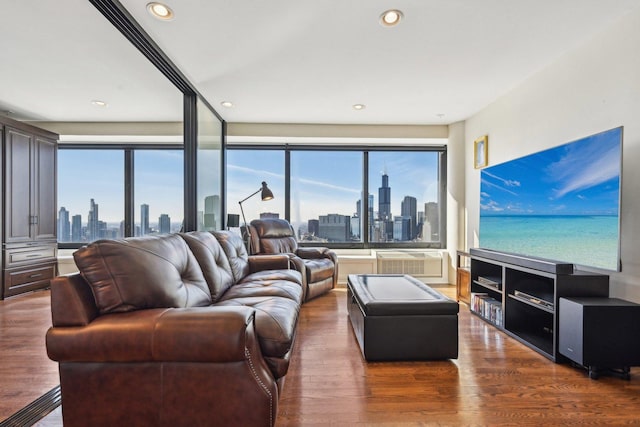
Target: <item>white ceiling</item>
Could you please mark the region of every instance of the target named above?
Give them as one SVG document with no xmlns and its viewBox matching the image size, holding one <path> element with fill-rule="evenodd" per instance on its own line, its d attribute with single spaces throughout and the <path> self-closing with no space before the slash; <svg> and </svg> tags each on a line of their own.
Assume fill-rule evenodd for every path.
<svg viewBox="0 0 640 427">
<path fill-rule="evenodd" d="M 160 22 L 147 15 L 147 0 L 120 0 L 123 5 L 227 122 L 374 124 L 447 124 L 468 118 L 553 61 L 604 29 L 639 4 L 638 0 L 346 0 L 167 0 L 177 17 L 171 22 Z M 86 0 L 43 1 L 39 0 L 0 0 L 0 112 L 10 110 L 13 118 L 50 121 L 181 121 L 182 95 Z M 383 28 L 378 22 L 379 15 L 388 8 L 402 9 L 404 20 L 395 28 Z M 94 98 L 108 102 L 107 108 L 91 105 Z M 234 108 L 221 107 L 220 101 L 233 101 Z M 367 106 L 358 112 L 351 107 L 358 102 Z"/>
</svg>

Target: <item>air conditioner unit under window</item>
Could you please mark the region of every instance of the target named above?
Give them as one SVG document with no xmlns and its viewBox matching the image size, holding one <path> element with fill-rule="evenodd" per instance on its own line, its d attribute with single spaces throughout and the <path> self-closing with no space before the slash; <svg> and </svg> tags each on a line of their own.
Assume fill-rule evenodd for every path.
<svg viewBox="0 0 640 427">
<path fill-rule="evenodd" d="M 377 274 L 406 274 L 418 277 L 443 277 L 443 257 L 441 252 L 416 252 L 391 251 L 387 252 L 377 252 Z"/>
</svg>

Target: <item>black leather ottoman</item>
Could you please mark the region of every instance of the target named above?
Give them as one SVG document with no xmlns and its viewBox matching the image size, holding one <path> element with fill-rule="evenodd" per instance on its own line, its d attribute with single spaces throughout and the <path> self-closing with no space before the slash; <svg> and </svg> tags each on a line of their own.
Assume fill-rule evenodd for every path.
<svg viewBox="0 0 640 427">
<path fill-rule="evenodd" d="M 450 299 L 409 275 L 348 275 L 348 313 L 356 337 L 364 357 L 367 361 L 453 359 L 458 357 L 458 303 Z"/>
</svg>

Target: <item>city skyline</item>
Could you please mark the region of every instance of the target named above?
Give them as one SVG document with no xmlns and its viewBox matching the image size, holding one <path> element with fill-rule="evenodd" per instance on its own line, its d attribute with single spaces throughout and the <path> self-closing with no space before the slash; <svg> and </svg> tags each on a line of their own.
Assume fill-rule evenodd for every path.
<svg viewBox="0 0 640 427">
<path fill-rule="evenodd" d="M 100 239 L 108 238 L 108 239 L 124 237 L 124 220 L 112 222 L 100 220 L 100 204 L 95 202 L 94 197 L 89 200 L 89 208 L 86 217 L 86 223 L 82 221 L 83 215 L 79 213 L 73 213 L 63 206 L 59 208 L 57 220 L 58 242 L 89 242 Z M 142 203 L 140 207 L 140 217 L 134 221 L 134 236 L 142 236 L 153 234 L 165 234 L 179 230 L 182 222 L 172 223 L 169 214 L 160 214 L 157 222 L 150 221 L 148 204 Z"/>
<path fill-rule="evenodd" d="M 389 184 L 389 177 L 386 173 L 382 175 L 381 185 L 378 189 L 379 198 L 376 211 L 375 199 L 373 194 L 368 194 L 368 221 L 369 225 L 368 236 L 370 242 L 414 241 L 412 240 L 433 241 L 439 241 L 439 211 L 437 202 L 426 202 L 422 211 L 418 210 L 417 198 L 408 195 L 403 198 L 400 208 L 401 215 L 391 215 L 392 208 L 390 202 L 392 190 Z M 294 225 L 299 240 L 308 241 L 335 242 L 347 242 L 362 241 L 361 229 L 364 205 L 361 198 L 356 203 L 356 212 L 352 215 L 344 215 L 337 213 L 320 214 L 317 218 L 309 218 L 305 224 Z M 259 218 L 279 218 L 279 214 L 271 212 L 259 212 Z"/>
</svg>

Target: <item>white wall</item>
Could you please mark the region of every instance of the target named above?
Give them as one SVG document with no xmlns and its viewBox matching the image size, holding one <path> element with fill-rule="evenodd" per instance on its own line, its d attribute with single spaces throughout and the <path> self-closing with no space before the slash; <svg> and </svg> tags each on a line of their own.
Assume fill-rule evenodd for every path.
<svg viewBox="0 0 640 427">
<path fill-rule="evenodd" d="M 456 276 L 455 269 L 456 255 L 456 251 L 465 249 L 466 218 L 465 209 L 465 122 L 458 122 L 449 126 L 449 135 L 447 147 L 447 218 L 446 222 L 447 232 L 447 238 L 446 247 L 449 253 L 450 264 L 448 277 L 450 282 L 455 282 Z"/>
<path fill-rule="evenodd" d="M 489 166 L 619 126 L 624 125 L 621 224 L 621 246 L 622 272 L 611 274 L 611 296 L 640 302 L 640 151 L 640 7 L 581 47 L 562 56 L 555 62 L 468 120 L 465 125 L 466 154 L 465 159 L 465 201 L 468 218 L 466 237 L 466 248 L 477 246 L 478 240 L 480 172 L 473 168 L 473 140 L 485 134 L 489 135 Z"/>
</svg>

